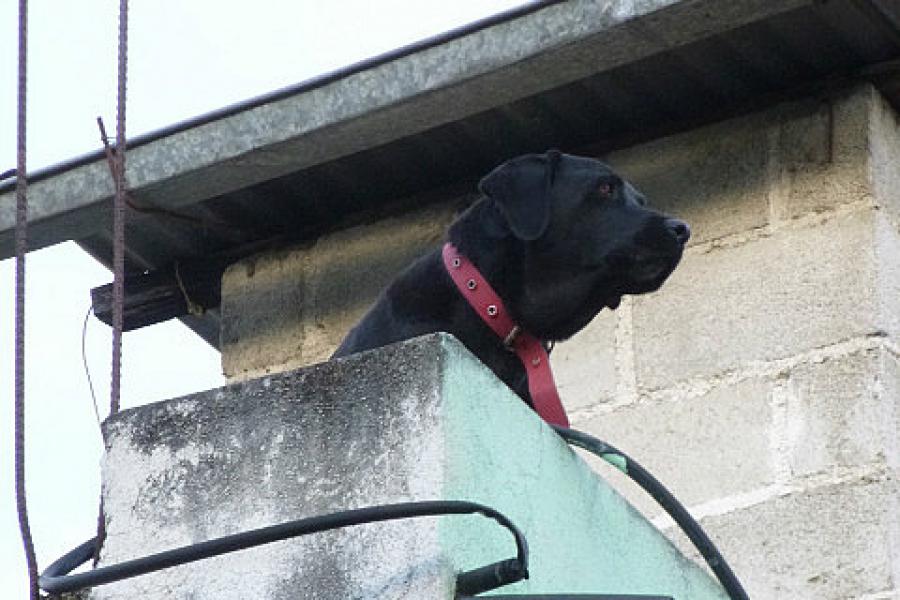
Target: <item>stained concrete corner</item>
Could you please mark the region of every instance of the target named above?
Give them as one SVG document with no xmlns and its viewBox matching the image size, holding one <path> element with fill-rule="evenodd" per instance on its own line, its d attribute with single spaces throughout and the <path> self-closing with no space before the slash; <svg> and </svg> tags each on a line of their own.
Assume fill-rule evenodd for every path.
<svg viewBox="0 0 900 600">
<path fill-rule="evenodd" d="M 434 342 L 400 346 L 275 377 L 264 378 L 119 413 L 104 425 L 107 448 L 103 471 L 103 494 L 108 536 L 100 564 L 107 564 L 258 527 L 358 507 L 436 497 L 445 471 L 439 415 L 440 363 Z M 270 599 L 451 597 L 453 568 L 439 552 L 434 522 L 417 520 L 356 528 L 280 542 L 96 589 L 94 598 L 266 598 Z M 408 595 L 412 584 L 423 596 Z"/>
<path fill-rule="evenodd" d="M 103 548 L 101 566 L 212 538 L 304 517 L 379 504 L 419 500 L 449 499 L 481 502 L 502 511 L 523 529 L 531 548 L 531 579 L 514 587 L 517 592 L 655 593 L 688 599 L 725 598 L 717 585 L 631 508 L 514 395 L 451 336 L 437 334 L 332 362 L 125 411 L 107 421 L 103 492 L 108 537 Z M 373 524 L 285 541 L 97 588 L 92 598 L 217 598 L 452 598 L 456 572 L 513 556 L 515 548 L 508 533 L 485 518 L 456 516 Z"/>
</svg>

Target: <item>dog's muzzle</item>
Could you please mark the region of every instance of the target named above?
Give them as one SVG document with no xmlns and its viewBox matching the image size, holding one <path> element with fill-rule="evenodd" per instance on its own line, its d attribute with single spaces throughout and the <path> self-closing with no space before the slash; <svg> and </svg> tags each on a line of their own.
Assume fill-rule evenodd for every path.
<svg viewBox="0 0 900 600">
<path fill-rule="evenodd" d="M 687 223 L 679 219 L 665 217 L 651 222 L 636 236 L 632 248 L 614 253 L 608 259 L 609 266 L 618 274 L 623 286 L 620 292 L 624 294 L 641 294 L 657 290 L 674 270 L 680 261 L 684 248 L 691 236 L 691 229 Z"/>
</svg>

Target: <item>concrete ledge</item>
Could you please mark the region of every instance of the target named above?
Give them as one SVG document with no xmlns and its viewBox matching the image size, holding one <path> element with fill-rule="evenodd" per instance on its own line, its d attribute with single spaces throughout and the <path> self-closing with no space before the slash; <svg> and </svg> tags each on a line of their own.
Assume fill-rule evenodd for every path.
<svg viewBox="0 0 900 600">
<path fill-rule="evenodd" d="M 561 592 L 655 593 L 690 599 L 725 598 L 717 586 L 597 476 L 544 423 L 450 336 L 434 335 L 337 361 L 119 413 L 105 424 L 107 450 L 103 474 L 103 493 L 108 535 L 100 564 L 112 563 L 234 532 L 308 516 L 383 503 L 430 499 L 462 499 L 485 503 L 505 513 L 526 532 L 532 554 L 531 580 L 508 589 L 524 593 Z M 454 573 L 508 557 L 514 551 L 508 533 L 481 517 L 447 517 L 362 526 L 283 542 L 95 589 L 94 599 L 145 598 L 452 598 Z"/>
</svg>

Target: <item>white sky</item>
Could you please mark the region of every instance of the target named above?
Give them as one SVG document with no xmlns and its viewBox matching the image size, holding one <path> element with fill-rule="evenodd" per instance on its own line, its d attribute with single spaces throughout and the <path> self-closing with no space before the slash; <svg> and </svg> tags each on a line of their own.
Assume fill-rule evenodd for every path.
<svg viewBox="0 0 900 600">
<path fill-rule="evenodd" d="M 523 0 L 379 0 L 222 2 L 218 0 L 131 2 L 129 40 L 128 137 L 288 85 L 519 4 Z M 26 322 L 27 467 L 29 512 L 41 569 L 73 547 L 94 535 L 98 507 L 101 442 L 81 359 L 82 321 L 90 303 L 89 289 L 109 282 L 112 275 L 71 242 L 28 255 Z M 95 118 L 101 115 L 114 136 L 118 3 L 111 0 L 33 0 L 29 1 L 28 167 L 30 171 L 100 148 Z M 219 354 L 176 321 L 124 334 L 122 407 L 134 406 L 221 385 Z M 13 260 L 0 261 L 0 509 L 0 597 L 25 598 L 27 587 L 15 511 L 13 477 Z M 17 1 L 0 1 L 0 171 L 15 167 Z M 87 331 L 87 354 L 102 416 L 109 404 L 110 329 L 92 318 Z"/>
</svg>

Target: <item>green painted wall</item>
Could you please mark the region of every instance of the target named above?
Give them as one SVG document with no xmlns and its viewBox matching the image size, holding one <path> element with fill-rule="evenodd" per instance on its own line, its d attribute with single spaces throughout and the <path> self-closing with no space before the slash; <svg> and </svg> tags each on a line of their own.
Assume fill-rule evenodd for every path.
<svg viewBox="0 0 900 600">
<path fill-rule="evenodd" d="M 668 595 L 683 600 L 727 599 L 717 582 L 684 556 L 541 421 L 528 408 L 454 340 L 445 337 L 441 354 L 446 463 L 443 498 L 470 500 L 490 505 L 510 517 L 525 532 L 531 552 L 530 580 L 503 589 L 501 593 L 619 593 Z M 491 521 L 477 516 L 441 520 L 440 541 L 461 571 L 514 555 L 515 548 L 510 535 Z"/>
</svg>

